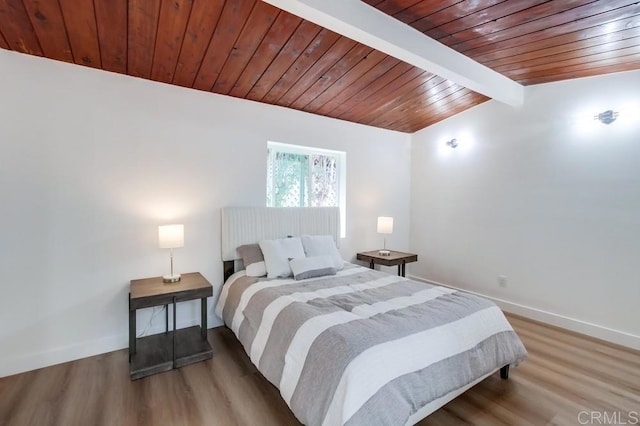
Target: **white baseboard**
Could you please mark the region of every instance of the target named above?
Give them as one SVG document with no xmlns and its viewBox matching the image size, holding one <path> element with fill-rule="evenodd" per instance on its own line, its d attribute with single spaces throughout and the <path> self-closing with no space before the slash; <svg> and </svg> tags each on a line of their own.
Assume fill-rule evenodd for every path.
<svg viewBox="0 0 640 426">
<path fill-rule="evenodd" d="M 24 355 L 16 358 L 0 361 L 0 378 L 7 376 L 50 366 L 79 359 L 102 354 L 126 348 L 128 347 L 128 333 L 124 333 L 112 336 L 94 339 L 70 345 Z M 176 328 L 182 328 L 200 324 L 199 317 L 184 321 L 179 321 Z M 208 328 L 213 328 L 222 325 L 222 321 L 215 316 L 210 315 L 208 318 Z M 149 335 L 159 333 L 164 331 L 164 321 L 163 324 L 152 327 L 145 335 Z"/>
<path fill-rule="evenodd" d="M 602 326 L 573 318 L 531 307 L 452 286 L 415 276 L 409 276 L 409 278 L 435 285 L 447 287 L 476 295 L 491 300 L 506 312 L 514 314 L 586 335 L 633 349 L 640 350 L 640 336 Z"/>
<path fill-rule="evenodd" d="M 70 345 L 51 349 L 44 351 L 26 354 L 14 359 L 3 360 L 0 364 L 0 377 L 3 377 L 37 369 L 75 360 L 121 349 L 128 346 L 128 339 L 126 335 L 99 338 Z"/>
</svg>

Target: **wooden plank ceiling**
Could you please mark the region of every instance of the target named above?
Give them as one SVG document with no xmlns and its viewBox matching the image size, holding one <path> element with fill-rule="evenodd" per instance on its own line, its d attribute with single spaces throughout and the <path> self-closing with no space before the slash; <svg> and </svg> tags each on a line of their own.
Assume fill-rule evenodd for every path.
<svg viewBox="0 0 640 426">
<path fill-rule="evenodd" d="M 412 66 L 257 0 L 0 0 L 0 48 L 7 49 L 176 85 L 272 104 L 402 132 L 414 132 L 485 101 L 486 97 L 425 71 Z M 640 2 L 626 0 L 366 0 L 368 4 L 481 63 L 525 85 L 561 80 L 640 68 Z"/>
</svg>

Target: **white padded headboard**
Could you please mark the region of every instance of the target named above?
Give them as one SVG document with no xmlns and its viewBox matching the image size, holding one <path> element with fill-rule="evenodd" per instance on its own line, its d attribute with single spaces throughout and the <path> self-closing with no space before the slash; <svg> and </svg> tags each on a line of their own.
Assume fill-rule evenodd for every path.
<svg viewBox="0 0 640 426">
<path fill-rule="evenodd" d="M 339 241 L 340 223 L 340 214 L 339 207 L 276 208 L 268 207 L 224 207 L 221 214 L 222 222 L 221 232 L 222 250 L 222 260 L 227 261 L 239 259 L 236 248 L 244 244 L 256 243 L 262 240 L 284 238 L 288 236 L 313 235 L 332 235 L 337 245 Z"/>
</svg>

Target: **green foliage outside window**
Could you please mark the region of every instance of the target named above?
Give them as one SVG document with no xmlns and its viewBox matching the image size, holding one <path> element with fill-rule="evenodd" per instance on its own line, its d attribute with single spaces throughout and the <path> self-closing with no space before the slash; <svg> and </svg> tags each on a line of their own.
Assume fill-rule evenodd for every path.
<svg viewBox="0 0 640 426">
<path fill-rule="evenodd" d="M 287 152 L 269 148 L 268 153 L 267 178 L 267 205 L 274 207 L 339 206 L 339 172 L 338 168 L 339 162 L 337 156 L 325 154 L 303 154 Z"/>
</svg>

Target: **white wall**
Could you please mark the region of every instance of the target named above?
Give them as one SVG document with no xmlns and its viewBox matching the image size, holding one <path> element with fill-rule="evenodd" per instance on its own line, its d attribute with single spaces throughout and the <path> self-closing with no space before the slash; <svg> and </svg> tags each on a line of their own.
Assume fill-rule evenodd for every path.
<svg viewBox="0 0 640 426">
<path fill-rule="evenodd" d="M 528 87 L 524 106 L 516 109 L 491 101 L 414 134 L 412 145 L 411 230 L 411 249 L 419 254 L 419 262 L 411 265 L 410 271 L 415 276 L 472 291 L 501 300 L 506 309 L 640 349 L 640 143 L 640 71 Z M 611 108 L 623 110 L 619 120 L 607 126 L 594 121 L 592 115 Z M 451 150 L 443 143 L 454 136 L 463 140 L 457 149 Z M 498 275 L 507 276 L 507 287 L 501 288 L 498 284 Z"/>
<path fill-rule="evenodd" d="M 597 125 L 587 118 L 595 112 L 640 104 L 640 71 L 529 87 L 525 106 L 516 110 L 492 101 L 410 136 L 246 101 L 166 85 L 0 50 L 0 236 L 0 269 L 3 273 L 0 318 L 0 376 L 125 347 L 127 343 L 127 296 L 129 279 L 166 274 L 168 253 L 157 248 L 157 225 L 176 221 L 185 223 L 185 248 L 175 251 L 178 271 L 200 271 L 212 282 L 216 296 L 221 286 L 219 208 L 229 205 L 264 205 L 266 141 L 271 140 L 347 151 L 347 238 L 340 243 L 344 258 L 352 261 L 356 251 L 378 248 L 382 239 L 374 232 L 378 214 L 395 217 L 394 232 L 388 239 L 388 247 L 419 253 L 419 262 L 408 265 L 413 276 L 471 290 L 498 300 L 507 309 L 632 346 L 639 346 L 640 255 L 640 120 L 626 123 L 624 115 L 610 126 Z M 197 302 L 179 305 L 179 325 L 198 322 Z M 443 149 L 444 140 L 466 134 L 468 141 L 455 150 Z M 151 309 L 138 313 L 139 332 L 147 325 Z M 209 303 L 209 325 L 221 324 L 212 314 L 215 297 Z M 507 288 L 498 287 L 498 275 L 507 275 Z M 159 331 L 164 322 L 161 314 L 151 327 Z"/>
<path fill-rule="evenodd" d="M 221 207 L 231 205 L 265 205 L 266 143 L 270 140 L 347 151 L 347 238 L 340 243 L 344 259 L 352 259 L 358 250 L 379 248 L 381 240 L 375 232 L 376 215 L 393 215 L 397 222 L 389 245 L 407 250 L 409 238 L 410 136 L 281 108 L 171 86 L 0 50 L 0 234 L 0 270 L 2 274 L 2 308 L 0 314 L 0 376 L 126 347 L 128 325 L 127 302 L 129 280 L 167 273 L 168 253 L 157 248 L 157 225 L 173 222 L 185 223 L 185 247 L 174 252 L 178 272 L 201 271 L 214 287 L 215 296 L 220 291 L 222 272 L 219 229 Z M 199 311 L 197 302 L 179 305 L 178 324 L 197 323 Z M 139 332 L 148 324 L 150 309 L 138 314 Z M 214 299 L 209 301 L 209 325 L 221 324 L 213 314 Z M 161 313 L 151 328 L 158 330 L 165 324 Z"/>
</svg>

